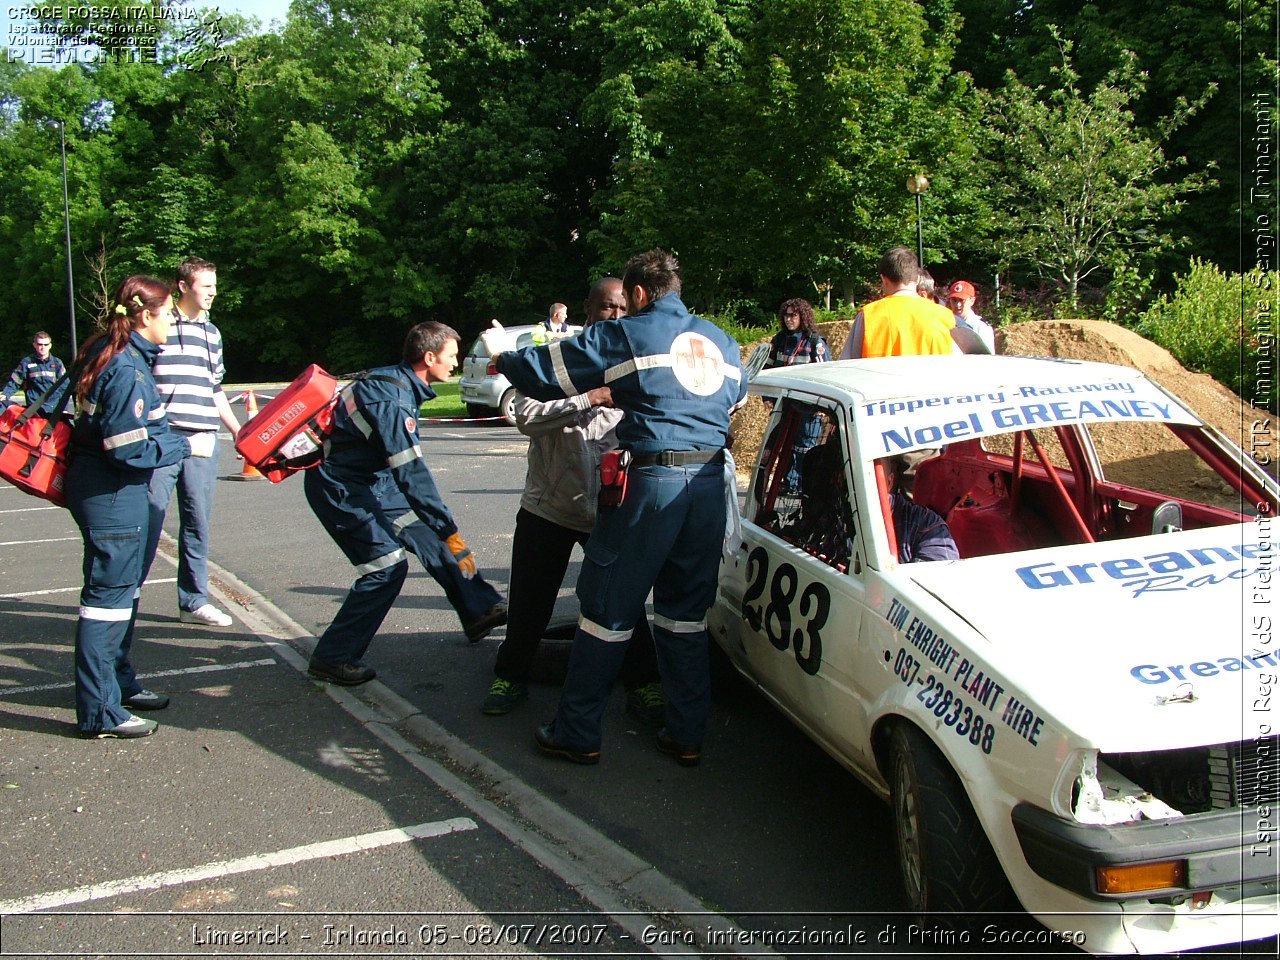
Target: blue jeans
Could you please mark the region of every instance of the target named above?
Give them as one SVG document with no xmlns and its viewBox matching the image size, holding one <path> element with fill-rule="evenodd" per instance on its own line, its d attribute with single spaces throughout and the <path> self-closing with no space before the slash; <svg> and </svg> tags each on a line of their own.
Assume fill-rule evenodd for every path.
<svg viewBox="0 0 1280 960">
<path fill-rule="evenodd" d="M 219 463 L 216 444 L 213 456 L 206 458 L 189 456 L 177 464 L 158 468 L 153 472 L 148 491 L 151 519 L 143 570 L 145 579 L 155 555 L 171 496 L 176 486 L 179 517 L 177 591 L 180 610 L 192 611 L 208 603 L 208 562 L 211 538 L 211 517 Z"/>
<path fill-rule="evenodd" d="M 644 614 L 646 597 L 652 589 L 654 610 L 653 633 L 664 695 L 668 736 L 684 747 L 701 748 L 710 711 L 709 639 L 704 617 L 714 601 L 725 526 L 724 465 L 719 461 L 676 467 L 649 466 L 632 469 L 625 503 L 615 509 L 601 509 L 587 545 L 576 589 L 582 613 L 555 722 L 555 740 L 563 746 L 588 751 L 600 749 L 602 716 L 609 694 L 622 664 L 632 630 Z"/>
</svg>

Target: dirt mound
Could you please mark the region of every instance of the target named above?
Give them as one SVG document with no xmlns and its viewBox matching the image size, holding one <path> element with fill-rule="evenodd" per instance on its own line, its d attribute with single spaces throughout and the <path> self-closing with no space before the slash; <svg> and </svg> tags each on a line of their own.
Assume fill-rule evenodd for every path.
<svg viewBox="0 0 1280 960">
<path fill-rule="evenodd" d="M 1103 321 L 1088 320 L 1030 321 L 997 329 L 997 353 L 1105 362 L 1136 368 L 1186 403 L 1191 409 L 1241 447 L 1247 449 L 1245 404 L 1237 395 L 1210 377 L 1185 370 L 1167 350 L 1123 327 Z M 735 457 L 741 471 L 750 469 L 762 441 L 769 414 L 760 399 L 753 396 L 733 420 Z M 1123 450 L 1124 435 L 1109 436 L 1109 461 L 1132 461 L 1135 470 L 1125 478 L 1130 483 L 1144 480 L 1138 464 L 1157 465 L 1166 475 L 1172 465 L 1147 444 Z M 837 357 L 847 335 L 849 324 L 843 321 L 819 326 Z M 744 362 L 755 347 L 762 340 L 742 348 Z"/>
<path fill-rule="evenodd" d="M 1236 394 L 1209 376 L 1188 371 L 1165 349 L 1124 327 L 1103 321 L 1088 320 L 1026 322 L 999 329 L 997 333 L 997 352 L 1023 356 L 1045 356 L 1112 363 L 1136 368 L 1180 399 L 1208 423 L 1217 428 L 1243 449 L 1247 449 L 1248 439 L 1245 433 L 1244 403 Z"/>
</svg>

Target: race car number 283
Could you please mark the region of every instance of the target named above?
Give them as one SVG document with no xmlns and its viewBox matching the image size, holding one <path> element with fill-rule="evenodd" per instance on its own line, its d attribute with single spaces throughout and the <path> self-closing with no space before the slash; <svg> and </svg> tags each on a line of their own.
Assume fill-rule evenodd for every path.
<svg viewBox="0 0 1280 960">
<path fill-rule="evenodd" d="M 798 571 L 791 563 L 779 563 L 770 577 L 768 551 L 763 547 L 756 547 L 749 555 L 747 563 L 748 586 L 743 597 L 741 615 L 754 631 L 762 631 L 778 651 L 785 651 L 790 647 L 800 668 L 811 676 L 817 675 L 821 666 L 822 646 L 821 630 L 827 625 L 831 601 L 829 590 L 821 582 L 811 581 L 801 591 Z"/>
</svg>

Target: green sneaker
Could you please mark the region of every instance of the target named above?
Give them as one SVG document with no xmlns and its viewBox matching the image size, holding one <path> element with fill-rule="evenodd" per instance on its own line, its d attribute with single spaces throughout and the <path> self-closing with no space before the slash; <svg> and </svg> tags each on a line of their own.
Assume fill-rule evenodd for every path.
<svg viewBox="0 0 1280 960">
<path fill-rule="evenodd" d="M 527 698 L 528 692 L 526 683 L 509 681 L 502 678 L 495 678 L 490 687 L 487 696 L 482 705 L 482 713 L 491 716 L 503 715 L 511 711 L 517 703 Z"/>
<path fill-rule="evenodd" d="M 661 727 L 665 722 L 665 702 L 660 683 L 653 682 L 633 688 L 626 695 L 626 708 L 629 713 L 643 724 L 653 727 Z"/>
</svg>

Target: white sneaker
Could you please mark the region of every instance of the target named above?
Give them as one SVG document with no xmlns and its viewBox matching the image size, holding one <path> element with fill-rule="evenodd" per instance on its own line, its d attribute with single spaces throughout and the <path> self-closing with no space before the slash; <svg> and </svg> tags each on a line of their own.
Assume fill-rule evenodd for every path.
<svg viewBox="0 0 1280 960">
<path fill-rule="evenodd" d="M 224 627 L 231 626 L 233 622 L 232 617 L 217 609 L 212 603 L 207 603 L 191 611 L 184 610 L 180 611 L 180 621 L 184 623 L 196 623 L 211 626 Z"/>
</svg>

